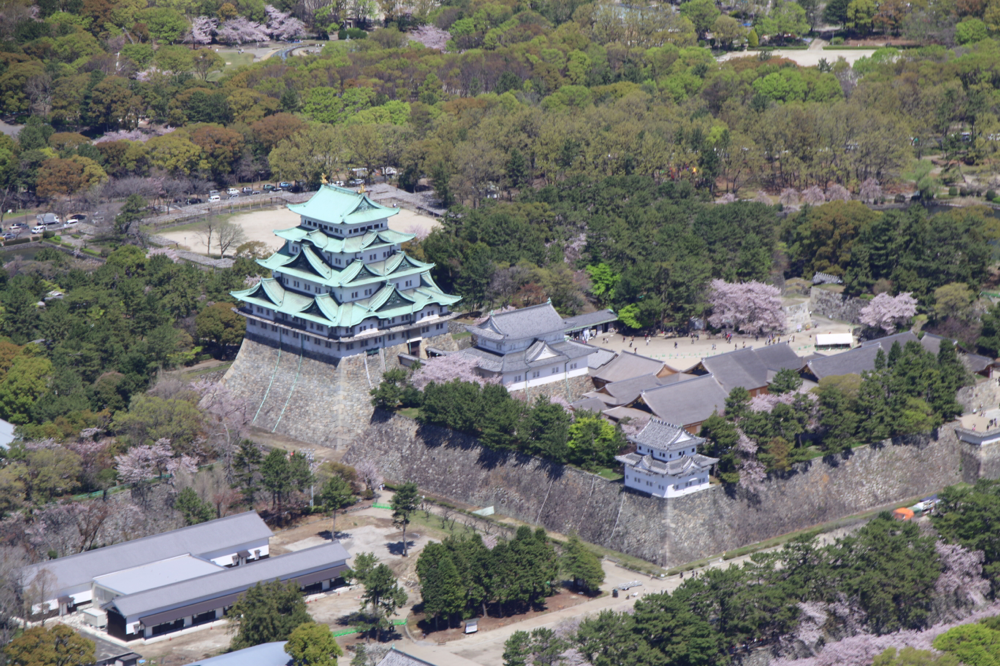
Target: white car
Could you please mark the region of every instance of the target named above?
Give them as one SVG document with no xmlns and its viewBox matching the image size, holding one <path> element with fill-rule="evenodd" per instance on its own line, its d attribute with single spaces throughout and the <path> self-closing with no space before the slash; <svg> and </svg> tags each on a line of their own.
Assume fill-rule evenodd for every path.
<svg viewBox="0 0 1000 666">
<path fill-rule="evenodd" d="M 31 233 L 34 234 L 42 234 L 46 231 L 46 227 L 43 225 L 37 225 L 31 229 Z"/>
<path fill-rule="evenodd" d="M 240 191 L 236 188 L 230 188 L 226 191 L 228 195 L 232 196 L 236 195 L 237 197 L 240 193 Z"/>
<path fill-rule="evenodd" d="M 76 218 L 69 218 L 65 223 L 63 228 L 67 228 L 75 226 L 79 224 L 79 220 Z"/>
<path fill-rule="evenodd" d="M 392 176 L 396 175 L 397 171 L 392 167 L 385 167 L 383 170 L 383 174 L 386 176 Z"/>
<path fill-rule="evenodd" d="M 220 202 L 221 198 L 219 194 L 214 194 L 209 196 L 209 202 Z"/>
</svg>

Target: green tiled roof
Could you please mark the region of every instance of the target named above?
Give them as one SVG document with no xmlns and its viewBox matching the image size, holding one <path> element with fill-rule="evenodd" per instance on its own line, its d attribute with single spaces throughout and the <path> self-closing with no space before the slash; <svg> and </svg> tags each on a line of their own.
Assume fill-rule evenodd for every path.
<svg viewBox="0 0 1000 666">
<path fill-rule="evenodd" d="M 289 229 L 275 231 L 275 235 L 288 241 L 295 242 L 308 241 L 321 250 L 334 253 L 349 253 L 358 252 L 365 249 L 373 249 L 406 242 L 415 238 L 415 234 L 409 234 L 395 231 L 390 229 L 370 230 L 363 235 L 344 238 L 330 237 L 321 230 L 304 227 L 296 227 Z"/>
<path fill-rule="evenodd" d="M 289 205 L 288 209 L 303 216 L 330 224 L 351 224 L 371 222 L 381 220 L 398 213 L 398 209 L 382 206 L 372 201 L 364 194 L 360 194 L 351 190 L 324 184 L 310 200 L 302 204 Z"/>
<path fill-rule="evenodd" d="M 388 319 L 418 312 L 429 304 L 442 305 L 451 305 L 459 301 L 461 297 L 444 294 L 440 291 L 427 274 L 421 276 L 420 284 L 415 288 L 400 291 L 387 282 L 373 296 L 362 300 L 340 304 L 328 293 L 311 297 L 284 289 L 278 281 L 272 278 L 265 279 L 248 289 L 230 292 L 234 297 L 249 304 L 264 307 L 322 325 L 337 327 L 347 327 L 356 325 L 368 318 L 375 316 L 381 319 Z"/>
<path fill-rule="evenodd" d="M 328 287 L 362 286 L 384 280 L 389 277 L 400 278 L 418 274 L 431 269 L 433 265 L 418 261 L 401 252 L 397 252 L 385 260 L 366 264 L 360 260 L 353 261 L 344 268 L 330 267 L 308 244 L 302 244 L 300 252 L 292 254 L 283 249 L 267 258 L 256 262 L 263 267 L 289 276 L 320 283 Z"/>
</svg>

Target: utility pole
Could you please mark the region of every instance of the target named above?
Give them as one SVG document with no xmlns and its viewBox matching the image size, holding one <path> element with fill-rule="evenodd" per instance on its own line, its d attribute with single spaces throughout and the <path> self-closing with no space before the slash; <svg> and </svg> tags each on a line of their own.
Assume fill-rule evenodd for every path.
<svg viewBox="0 0 1000 666">
<path fill-rule="evenodd" d="M 309 468 L 311 473 L 310 492 L 310 509 L 314 509 L 314 491 L 315 473 L 317 466 L 314 461 L 314 449 L 307 449 L 303 451 L 309 464 Z"/>
</svg>

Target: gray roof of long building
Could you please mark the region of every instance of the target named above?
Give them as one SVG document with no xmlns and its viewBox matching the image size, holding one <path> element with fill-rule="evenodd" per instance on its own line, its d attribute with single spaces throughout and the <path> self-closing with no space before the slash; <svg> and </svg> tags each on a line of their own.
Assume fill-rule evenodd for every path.
<svg viewBox="0 0 1000 666">
<path fill-rule="evenodd" d="M 864 342 L 854 349 L 829 356 L 814 358 L 808 362 L 808 367 L 811 373 L 818 379 L 830 376 L 857 374 L 874 368 L 875 359 L 879 350 L 888 354 L 893 344 L 898 342 L 902 348 L 909 342 L 919 342 L 924 349 L 936 354 L 940 347 L 941 337 L 925 335 L 923 339 L 918 339 L 916 335 L 910 331 L 892 335 Z"/>
<path fill-rule="evenodd" d="M 260 582 L 293 578 L 307 572 L 333 566 L 348 559 L 350 555 L 339 541 L 329 543 L 239 566 L 169 585 L 115 598 L 110 604 L 114 605 L 124 617 L 134 617 L 148 615 L 156 611 L 178 607 L 204 599 L 209 599 L 244 590 Z"/>
<path fill-rule="evenodd" d="M 434 664 L 400 651 L 393 646 L 378 664 L 377 666 L 434 666 Z"/>
<path fill-rule="evenodd" d="M 660 372 L 666 364 L 662 361 L 629 352 L 623 352 L 592 375 L 595 379 L 611 383 Z"/>
<path fill-rule="evenodd" d="M 190 663 L 185 666 L 290 666 L 292 659 L 284 650 L 287 640 L 278 642 L 266 643 Z"/>
<path fill-rule="evenodd" d="M 600 413 L 609 408 L 609 405 L 598 398 L 586 395 L 569 405 L 572 409 L 582 411 L 591 411 Z"/>
<path fill-rule="evenodd" d="M 661 378 L 653 374 L 649 374 L 606 384 L 602 388 L 586 395 L 605 394 L 606 398 L 601 398 L 610 406 L 626 405 L 638 399 L 643 391 L 651 390 L 660 386 L 678 383 L 695 377 L 696 376 L 684 373 L 676 373 Z"/>
<path fill-rule="evenodd" d="M 768 370 L 777 371 L 783 369 L 791 369 L 797 371 L 801 370 L 805 365 L 805 359 L 796 354 L 788 342 L 783 342 L 762 347 L 754 350 L 757 356 Z"/>
<path fill-rule="evenodd" d="M 588 367 L 592 370 L 600 368 L 610 362 L 616 357 L 616 353 L 611 350 L 600 348 L 598 348 L 596 352 L 588 356 Z"/>
<path fill-rule="evenodd" d="M 568 317 L 563 319 L 564 330 L 568 332 L 580 330 L 601 324 L 617 321 L 618 317 L 610 308 L 605 310 Z"/>
<path fill-rule="evenodd" d="M 749 390 L 764 386 L 768 383 L 768 369 L 753 348 L 738 350 L 704 358 L 700 364 L 709 372 L 714 375 L 727 394 L 739 386 Z"/>
<path fill-rule="evenodd" d="M 491 315 L 487 321 L 477 326 L 470 326 L 466 329 L 475 335 L 493 340 L 534 338 L 564 330 L 563 320 L 558 314 L 550 302 Z"/>
<path fill-rule="evenodd" d="M 705 375 L 696 378 L 643 392 L 641 397 L 646 405 L 657 418 L 683 426 L 704 421 L 715 411 L 723 413 L 728 394 L 712 375 Z"/>
<path fill-rule="evenodd" d="M 237 546 L 248 542 L 271 537 L 273 533 L 255 512 L 249 511 L 219 519 L 78 554 L 29 566 L 26 570 L 28 583 L 40 570 L 45 569 L 55 577 L 54 589 L 58 590 L 90 582 L 95 577 L 184 554 L 199 555 Z"/>
</svg>

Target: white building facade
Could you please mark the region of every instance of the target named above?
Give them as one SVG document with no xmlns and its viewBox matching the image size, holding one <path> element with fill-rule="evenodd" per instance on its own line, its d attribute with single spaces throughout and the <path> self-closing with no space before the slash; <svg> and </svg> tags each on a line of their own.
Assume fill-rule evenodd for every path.
<svg viewBox="0 0 1000 666">
<path fill-rule="evenodd" d="M 708 489 L 710 485 L 709 475 L 712 467 L 718 460 L 698 453 L 697 448 L 705 441 L 679 427 L 653 417 L 638 436 L 628 438 L 637 448 L 636 452 L 615 457 L 624 467 L 626 487 L 663 498 L 677 497 Z"/>
<path fill-rule="evenodd" d="M 472 334 L 474 347 L 460 352 L 476 359 L 479 373 L 489 377 L 500 377 L 501 382 L 510 392 L 560 381 L 588 374 L 587 357 L 598 350 L 587 345 L 566 340 L 564 320 L 560 317 L 551 304 L 547 303 L 506 312 L 491 314 L 484 323 L 466 328 Z"/>
</svg>

